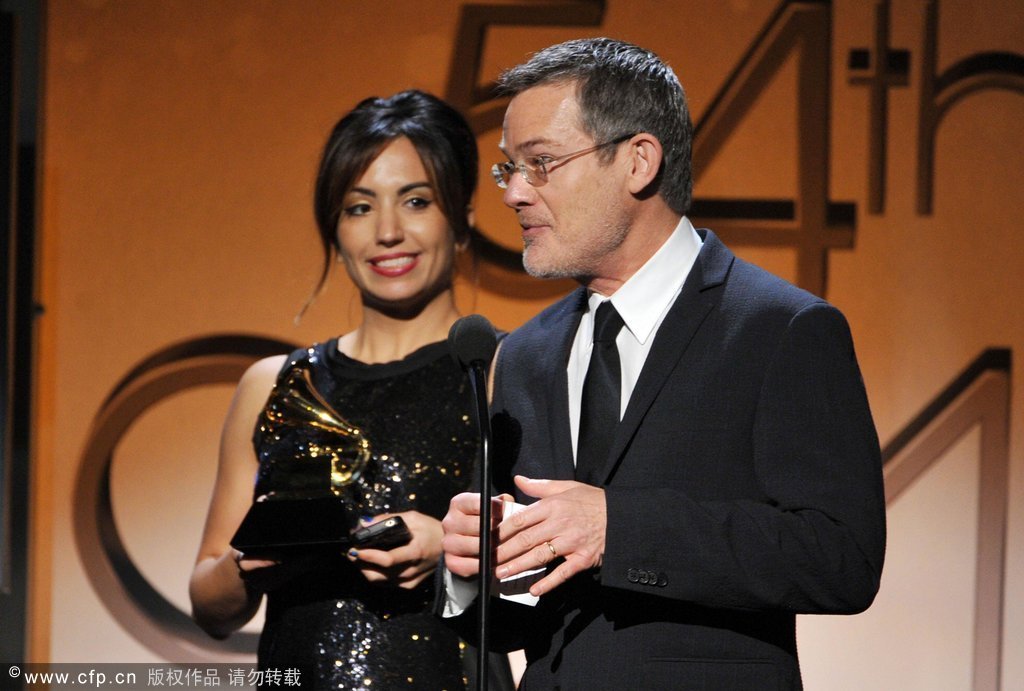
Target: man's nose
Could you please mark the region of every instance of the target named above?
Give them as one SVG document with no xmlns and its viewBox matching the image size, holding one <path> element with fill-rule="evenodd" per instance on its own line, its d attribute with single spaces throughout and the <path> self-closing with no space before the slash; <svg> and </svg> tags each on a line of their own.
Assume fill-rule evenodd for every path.
<svg viewBox="0 0 1024 691">
<path fill-rule="evenodd" d="M 534 187 L 527 182 L 521 170 L 517 169 L 510 176 L 506 187 L 503 193 L 503 203 L 510 208 L 516 208 L 527 205 L 532 204 L 536 193 Z"/>
</svg>

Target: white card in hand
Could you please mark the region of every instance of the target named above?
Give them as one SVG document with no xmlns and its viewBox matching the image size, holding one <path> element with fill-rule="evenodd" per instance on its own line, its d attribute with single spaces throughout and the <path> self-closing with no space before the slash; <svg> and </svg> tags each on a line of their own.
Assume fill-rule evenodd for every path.
<svg viewBox="0 0 1024 691">
<path fill-rule="evenodd" d="M 530 594 L 529 589 L 532 584 L 543 578 L 546 574 L 546 568 L 542 567 L 537 569 L 526 571 L 516 575 L 502 579 L 497 584 L 497 592 L 500 598 L 529 606 L 535 606 L 540 599 Z M 502 507 L 502 520 L 506 519 L 515 513 L 527 507 L 516 502 L 504 501 Z"/>
</svg>

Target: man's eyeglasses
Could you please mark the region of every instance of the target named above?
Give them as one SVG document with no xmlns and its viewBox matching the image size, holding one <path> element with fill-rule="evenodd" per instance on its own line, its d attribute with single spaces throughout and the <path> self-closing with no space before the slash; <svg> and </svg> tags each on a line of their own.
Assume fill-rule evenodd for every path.
<svg viewBox="0 0 1024 691">
<path fill-rule="evenodd" d="M 507 188 L 512 176 L 518 171 L 527 183 L 536 188 L 547 183 L 550 171 L 558 165 L 610 145 L 616 145 L 633 137 L 635 133 L 620 136 L 606 142 L 591 147 L 553 158 L 546 155 L 528 157 L 518 164 L 508 161 L 494 164 L 490 170 L 498 187 L 502 189 Z"/>
</svg>

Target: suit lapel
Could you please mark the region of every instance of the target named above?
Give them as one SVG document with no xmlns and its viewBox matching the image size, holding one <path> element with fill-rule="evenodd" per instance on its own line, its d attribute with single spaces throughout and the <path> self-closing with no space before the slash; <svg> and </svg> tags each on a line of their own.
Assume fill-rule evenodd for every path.
<svg viewBox="0 0 1024 691">
<path fill-rule="evenodd" d="M 615 438 L 601 476 L 605 482 L 614 470 L 646 414 L 696 334 L 720 298 L 721 290 L 713 290 L 723 285 L 735 257 L 710 230 L 698 230 L 704 239 L 704 243 L 681 291 L 658 330 L 623 417 L 617 428 Z"/>
<path fill-rule="evenodd" d="M 547 364 L 543 374 L 548 390 L 544 400 L 548 402 L 547 416 L 553 449 L 553 472 L 550 479 L 571 480 L 575 478 L 575 471 L 569 414 L 567 366 L 571 348 L 587 301 L 587 291 L 579 287 L 565 302 L 565 308 L 554 315 L 555 321 L 547 332 L 550 336 L 547 346 L 557 356 L 539 359 Z"/>
</svg>

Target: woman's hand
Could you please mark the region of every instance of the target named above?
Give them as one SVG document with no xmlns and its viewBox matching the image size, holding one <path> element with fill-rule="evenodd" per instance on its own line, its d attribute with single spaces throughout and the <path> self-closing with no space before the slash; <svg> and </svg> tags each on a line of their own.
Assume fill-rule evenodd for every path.
<svg viewBox="0 0 1024 691">
<path fill-rule="evenodd" d="M 363 524 L 375 523 L 393 515 L 402 516 L 412 536 L 410 543 L 387 550 L 352 548 L 347 555 L 349 560 L 356 564 L 368 581 L 376 583 L 388 583 L 406 589 L 414 589 L 436 569 L 441 551 L 442 528 L 440 520 L 416 511 L 408 511 L 398 514 L 382 514 Z"/>
<path fill-rule="evenodd" d="M 248 589 L 260 593 L 276 589 L 286 580 L 281 573 L 280 562 L 275 560 L 247 557 L 242 552 L 234 550 L 233 558 L 238 569 L 240 578 L 244 581 Z"/>
</svg>

